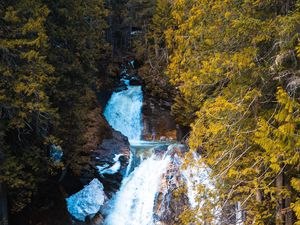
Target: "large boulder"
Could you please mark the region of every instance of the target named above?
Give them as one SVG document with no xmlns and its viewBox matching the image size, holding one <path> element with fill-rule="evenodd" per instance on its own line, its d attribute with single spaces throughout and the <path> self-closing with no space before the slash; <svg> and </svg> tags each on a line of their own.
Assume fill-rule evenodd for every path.
<svg viewBox="0 0 300 225">
<path fill-rule="evenodd" d="M 91 182 L 80 191 L 72 195 L 66 199 L 67 204 L 67 208 L 70 214 L 75 218 L 80 221 L 85 221 L 88 215 L 91 219 L 99 211 L 102 205 L 103 205 L 106 198 L 103 188 L 104 188 L 101 182 L 97 179 L 93 179 Z"/>
<path fill-rule="evenodd" d="M 91 153 L 91 161 L 95 172 L 95 176 L 103 183 L 105 192 L 110 198 L 119 188 L 121 184 L 123 178 L 126 173 L 127 167 L 129 162 L 130 154 L 130 147 L 128 139 L 123 135 L 119 132 L 112 129 L 112 137 L 108 139 L 104 139 L 97 149 Z"/>
</svg>

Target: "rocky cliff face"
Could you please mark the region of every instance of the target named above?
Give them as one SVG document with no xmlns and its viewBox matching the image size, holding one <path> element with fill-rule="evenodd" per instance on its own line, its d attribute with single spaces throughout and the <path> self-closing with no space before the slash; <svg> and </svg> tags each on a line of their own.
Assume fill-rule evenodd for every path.
<svg viewBox="0 0 300 225">
<path fill-rule="evenodd" d="M 123 177 L 126 173 L 127 166 L 129 161 L 130 153 L 130 148 L 129 143 L 127 138 L 119 132 L 114 130 L 111 127 L 112 131 L 112 137 L 108 139 L 104 139 L 101 143 L 96 150 L 92 151 L 91 156 L 91 161 L 94 171 L 96 177 L 103 183 L 105 192 L 108 197 L 111 197 L 119 188 Z"/>
<path fill-rule="evenodd" d="M 147 140 L 169 140 L 167 139 L 176 140 L 176 127 L 174 119 L 171 115 L 170 106 L 172 104 L 163 100 L 158 100 L 146 94 L 144 98 L 143 109 L 143 138 Z"/>
<path fill-rule="evenodd" d="M 79 178 L 82 184 L 87 185 L 92 179 L 96 178 L 100 181 L 104 188 L 105 198 L 103 204 L 119 189 L 124 175 L 125 175 L 130 155 L 130 146 L 127 138 L 119 132 L 110 127 L 105 119 L 103 118 L 101 110 L 97 109 L 90 113 L 92 114 L 87 129 L 86 142 L 83 147 L 85 152 L 89 159 L 86 162 L 82 167 L 81 175 Z M 89 224 L 98 225 L 102 224 L 103 220 L 101 213 L 97 213 L 96 215 L 87 216 L 85 222 L 82 222 L 73 220 L 73 224 L 80 225 L 84 225 Z M 63 182 L 68 184 L 68 181 Z M 74 181 L 74 178 L 70 179 Z"/>
<path fill-rule="evenodd" d="M 83 185 L 87 184 L 94 178 L 98 178 L 103 183 L 105 191 L 108 197 L 119 188 L 122 178 L 126 171 L 130 155 L 130 149 L 128 139 L 118 131 L 116 131 L 110 126 L 102 115 L 102 111 L 100 107 L 98 107 L 90 111 L 87 117 L 86 125 L 84 135 L 84 142 L 82 146 L 82 151 L 78 161 L 76 169 L 80 170 L 75 177 L 72 175 L 74 179 L 78 178 Z M 113 168 L 117 171 L 108 171 L 108 169 L 118 162 L 120 168 Z M 72 194 L 78 191 L 78 189 L 65 190 Z M 99 168 L 107 171 L 101 174 Z M 68 181 L 68 176 L 66 178 Z"/>
<path fill-rule="evenodd" d="M 181 172 L 180 168 L 182 164 L 182 157 L 188 150 L 187 146 L 178 144 L 174 144 L 169 146 L 167 150 L 168 154 L 172 156 L 172 161 L 169 166 L 167 172 L 164 174 L 161 185 L 160 190 L 157 195 L 155 203 L 154 216 L 155 223 L 161 225 L 180 224 L 179 217 L 189 205 L 189 200 L 186 192 L 181 191 L 185 189 L 185 179 Z"/>
</svg>

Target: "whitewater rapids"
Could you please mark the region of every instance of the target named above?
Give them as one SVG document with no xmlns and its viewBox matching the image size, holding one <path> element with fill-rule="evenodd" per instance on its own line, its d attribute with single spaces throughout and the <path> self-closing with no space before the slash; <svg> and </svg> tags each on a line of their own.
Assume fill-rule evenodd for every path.
<svg viewBox="0 0 300 225">
<path fill-rule="evenodd" d="M 166 170 L 170 162 L 170 157 L 159 159 L 153 156 L 143 161 L 127 178 L 125 178 L 120 190 L 117 194 L 113 202 L 114 207 L 112 211 L 107 218 L 105 222 L 106 225 L 150 225 L 154 224 L 153 219 L 153 213 L 155 198 L 160 186 L 162 176 Z"/>
</svg>

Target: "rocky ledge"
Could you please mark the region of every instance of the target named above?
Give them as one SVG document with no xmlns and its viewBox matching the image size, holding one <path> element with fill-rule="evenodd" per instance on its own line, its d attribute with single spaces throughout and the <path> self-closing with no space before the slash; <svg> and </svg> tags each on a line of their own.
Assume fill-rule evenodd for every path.
<svg viewBox="0 0 300 225">
<path fill-rule="evenodd" d="M 83 189 L 67 198 L 68 211 L 76 221 L 73 221 L 73 224 L 80 225 L 92 224 L 93 225 L 99 225 L 103 223 L 103 218 L 99 212 L 108 199 L 119 189 L 124 175 L 125 175 L 130 155 L 129 143 L 126 137 L 119 132 L 111 129 L 112 138 L 104 139 L 97 149 L 91 151 L 90 167 L 92 167 L 94 176 L 93 180 L 83 188 Z"/>
<path fill-rule="evenodd" d="M 185 178 L 182 173 L 181 168 L 183 161 L 184 156 L 189 150 L 186 145 L 178 144 L 173 144 L 168 146 L 166 154 L 170 155 L 172 160 L 167 170 L 162 179 L 160 189 L 158 193 L 155 201 L 154 214 L 154 218 L 155 224 L 165 225 L 174 224 L 180 224 L 180 215 L 190 206 L 189 199 L 187 193 L 182 191 L 186 188 L 185 185 Z"/>
<path fill-rule="evenodd" d="M 107 196 L 110 197 L 119 189 L 123 177 L 126 173 L 127 166 L 129 161 L 130 153 L 130 148 L 129 143 L 127 138 L 119 132 L 114 130 L 111 127 L 112 131 L 112 137 L 108 139 L 104 139 L 97 149 L 91 153 L 91 162 L 93 166 L 95 174 L 94 174 L 101 182 L 104 186 L 104 190 Z"/>
</svg>

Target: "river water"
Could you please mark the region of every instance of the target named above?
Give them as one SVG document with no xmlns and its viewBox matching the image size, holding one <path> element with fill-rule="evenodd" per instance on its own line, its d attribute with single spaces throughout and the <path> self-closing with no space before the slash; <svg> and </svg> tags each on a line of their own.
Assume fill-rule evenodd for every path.
<svg viewBox="0 0 300 225">
<path fill-rule="evenodd" d="M 156 194 L 159 189 L 162 175 L 165 173 L 170 161 L 170 157 L 159 157 L 154 155 L 152 151 L 154 146 L 162 143 L 145 141 L 141 140 L 142 128 L 142 116 L 143 94 L 141 86 L 131 86 L 128 81 L 124 81 L 127 85 L 127 89 L 123 91 L 113 93 L 105 109 L 104 114 L 109 124 L 115 129 L 127 136 L 131 145 L 131 154 L 126 176 L 123 181 L 120 189 L 111 201 L 111 209 L 105 221 L 105 225 L 149 225 L 154 224 L 153 219 L 153 211 Z"/>
</svg>

